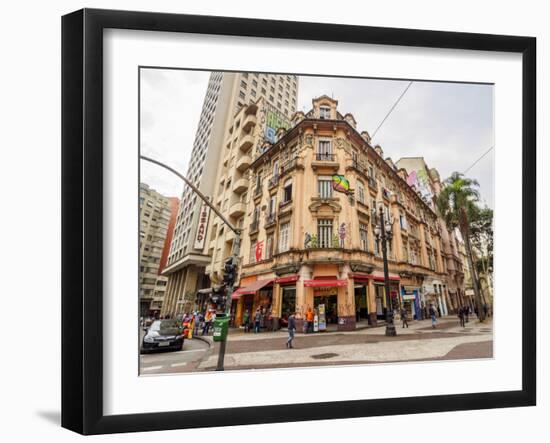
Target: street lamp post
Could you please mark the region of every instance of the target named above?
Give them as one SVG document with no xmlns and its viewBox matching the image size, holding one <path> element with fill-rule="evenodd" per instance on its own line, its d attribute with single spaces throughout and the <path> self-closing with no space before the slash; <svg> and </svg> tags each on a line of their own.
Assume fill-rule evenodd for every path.
<svg viewBox="0 0 550 443">
<path fill-rule="evenodd" d="M 390 293 L 389 276 L 387 253 L 387 242 L 392 240 L 393 232 L 392 230 L 393 226 L 393 218 L 391 218 L 385 222 L 384 219 L 383 205 L 380 205 L 378 219 L 375 228 L 376 241 L 381 243 L 383 258 L 383 264 L 385 288 L 386 302 L 387 307 L 386 312 L 386 327 L 385 336 L 397 336 L 394 320 L 394 316 L 392 302 Z"/>
<path fill-rule="evenodd" d="M 238 256 L 240 252 L 241 236 L 241 230 L 233 226 L 227 219 L 194 184 L 183 175 L 176 170 L 165 164 L 157 160 L 141 155 L 141 159 L 157 165 L 173 173 L 186 183 L 217 216 L 235 233 L 235 237 L 232 250 L 232 262 L 234 265 L 235 274 L 237 270 Z M 225 285 L 226 300 L 225 311 L 225 315 L 230 316 L 233 290 L 233 281 L 230 285 Z M 226 346 L 226 339 L 220 342 L 220 347 L 217 368 L 216 370 L 220 371 L 224 371 L 224 361 Z"/>
</svg>

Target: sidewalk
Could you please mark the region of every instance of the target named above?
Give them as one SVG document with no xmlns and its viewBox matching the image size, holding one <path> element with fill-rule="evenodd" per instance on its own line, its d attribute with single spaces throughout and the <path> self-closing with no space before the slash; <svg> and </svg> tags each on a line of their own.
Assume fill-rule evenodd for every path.
<svg viewBox="0 0 550 443">
<path fill-rule="evenodd" d="M 492 358 L 492 319 L 488 319 L 485 323 L 479 323 L 477 319 L 471 319 L 465 328 L 460 327 L 457 317 L 450 316 L 438 319 L 437 329 L 431 328 L 431 320 L 411 321 L 408 328 L 402 328 L 400 323 L 396 324 L 397 337 L 385 337 L 385 327 L 370 328 L 353 331 L 304 334 L 297 334 L 294 343 L 294 349 L 284 349 L 287 336 L 286 330 L 266 333 L 229 334 L 226 352 L 225 365 L 227 369 L 237 369 L 291 367 L 342 364 L 354 364 L 446 359 Z M 217 341 L 199 366 L 197 370 L 211 370 L 216 366 L 219 347 Z"/>
<path fill-rule="evenodd" d="M 385 336 L 386 322 L 380 320 L 376 326 L 363 326 L 352 331 L 328 331 L 309 333 L 308 334 L 297 332 L 295 337 L 308 339 L 314 337 L 334 335 L 354 335 L 358 334 L 379 335 Z M 277 331 L 262 332 L 258 333 L 250 332 L 245 333 L 243 329 L 233 328 L 229 328 L 228 341 L 258 340 L 287 337 L 288 333 L 286 329 L 281 329 Z M 431 320 L 426 319 L 424 320 L 413 320 L 409 321 L 409 328 L 401 328 L 401 321 L 396 321 L 395 324 L 398 335 L 406 334 L 414 334 L 421 333 L 423 329 L 432 331 Z M 456 316 L 452 315 L 439 318 L 436 330 L 458 328 L 458 331 L 462 329 L 459 325 L 459 321 Z M 474 323 L 479 323 L 477 319 L 471 319 L 467 326 L 470 327 Z"/>
</svg>

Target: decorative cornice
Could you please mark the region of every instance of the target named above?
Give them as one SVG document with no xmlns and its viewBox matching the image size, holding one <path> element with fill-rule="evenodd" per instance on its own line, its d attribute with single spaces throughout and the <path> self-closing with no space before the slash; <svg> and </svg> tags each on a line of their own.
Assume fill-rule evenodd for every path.
<svg viewBox="0 0 550 443">
<path fill-rule="evenodd" d="M 337 199 L 331 198 L 324 199 L 317 197 L 313 197 L 312 202 L 309 206 L 309 210 L 314 213 L 316 213 L 324 206 L 329 206 L 333 212 L 337 212 L 337 213 L 341 212 L 342 208 L 340 204 L 338 203 Z"/>
</svg>

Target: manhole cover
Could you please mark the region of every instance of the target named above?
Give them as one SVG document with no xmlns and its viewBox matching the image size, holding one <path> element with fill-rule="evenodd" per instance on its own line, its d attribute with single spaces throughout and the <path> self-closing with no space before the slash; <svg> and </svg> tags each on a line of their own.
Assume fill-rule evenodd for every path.
<svg viewBox="0 0 550 443">
<path fill-rule="evenodd" d="M 312 355 L 311 358 L 316 359 L 327 359 L 332 358 L 338 356 L 338 354 L 334 353 L 322 353 L 324 354 L 320 354 Z"/>
</svg>

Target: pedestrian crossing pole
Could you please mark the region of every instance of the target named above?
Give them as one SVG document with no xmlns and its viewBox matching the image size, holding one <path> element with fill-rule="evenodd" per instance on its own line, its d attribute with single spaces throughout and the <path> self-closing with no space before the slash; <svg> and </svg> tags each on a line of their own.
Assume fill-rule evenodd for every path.
<svg viewBox="0 0 550 443">
<path fill-rule="evenodd" d="M 225 316 L 229 319 L 226 321 L 230 321 L 231 315 L 232 295 L 234 291 L 234 284 L 237 273 L 238 257 L 240 252 L 241 232 L 239 229 L 235 233 L 235 237 L 232 249 L 232 255 L 226 260 L 224 278 L 226 297 L 225 310 Z M 220 346 L 216 371 L 224 371 L 224 361 L 226 349 L 227 337 L 226 335 L 225 338 L 220 342 Z"/>
<path fill-rule="evenodd" d="M 378 217 L 376 226 L 375 227 L 375 234 L 377 242 L 380 242 L 382 251 L 383 259 L 384 282 L 386 299 L 386 327 L 385 336 L 396 336 L 397 334 L 394 322 L 394 318 L 393 307 L 390 290 L 389 277 L 387 250 L 387 242 L 391 241 L 393 234 L 392 230 L 393 224 L 393 219 L 384 220 L 384 208 L 383 204 L 380 204 Z"/>
<path fill-rule="evenodd" d="M 171 172 L 185 182 L 210 209 L 235 233 L 235 237 L 232 250 L 232 254 L 229 258 L 231 261 L 231 268 L 230 276 L 225 285 L 226 298 L 225 309 L 225 316 L 230 319 L 233 288 L 237 273 L 238 257 L 240 252 L 241 234 L 241 230 L 232 225 L 221 212 L 211 203 L 209 198 L 203 194 L 196 186 L 181 173 L 169 166 L 159 161 L 146 156 L 140 155 L 140 159 L 144 160 L 157 165 Z M 224 371 L 224 361 L 227 337 L 226 335 L 220 342 L 220 349 L 216 371 Z M 224 282 L 227 276 L 227 272 L 224 276 Z"/>
</svg>

